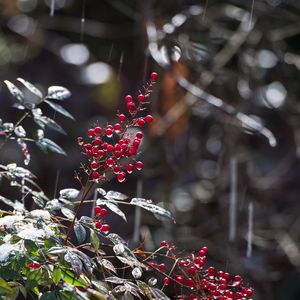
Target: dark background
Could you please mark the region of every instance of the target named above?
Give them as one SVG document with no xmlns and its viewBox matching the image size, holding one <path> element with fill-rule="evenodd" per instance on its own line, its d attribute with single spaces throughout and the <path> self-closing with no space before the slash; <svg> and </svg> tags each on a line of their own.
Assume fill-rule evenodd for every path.
<svg viewBox="0 0 300 300">
<path fill-rule="evenodd" d="M 66 150 L 68 157 L 52 154 L 42 155 L 34 145 L 29 145 L 32 157 L 30 168 L 38 177 L 38 181 L 49 197 L 55 197 L 60 188 L 79 187 L 73 176 L 83 158 L 75 138 L 85 135 L 87 128 L 97 120 L 104 123 L 115 118 L 116 109 L 124 110 L 123 99 L 128 92 L 136 95 L 151 71 L 159 72 L 160 78 L 151 99 L 151 111 L 157 121 L 145 131 L 142 159 L 145 163 L 145 171 L 132 176 L 120 186 L 114 179 L 104 187 L 117 189 L 131 196 L 135 196 L 138 179 L 143 182 L 143 196 L 168 207 L 174 213 L 177 224 L 161 223 L 148 214 L 143 214 L 141 231 L 150 248 L 164 238 L 182 249 L 193 251 L 206 244 L 210 249 L 211 263 L 232 273 L 240 273 L 256 291 L 254 299 L 300 300 L 300 255 L 299 248 L 300 226 L 299 202 L 300 188 L 300 115 L 299 96 L 300 42 L 300 2 L 295 0 L 249 0 L 215 1 L 211 0 L 133 1 L 109 0 L 105 1 L 55 0 L 55 10 L 51 11 L 51 0 L 0 0 L 0 81 L 9 80 L 16 83 L 16 77 L 23 77 L 45 91 L 50 84 L 66 86 L 74 94 L 64 105 L 75 117 L 76 123 L 44 109 L 45 113 L 52 117 L 64 127 L 69 136 L 61 136 L 49 130 L 46 134 Z M 0 117 L 5 121 L 16 121 L 22 113 L 11 107 L 12 100 L 4 84 L 0 84 Z M 171 62 L 168 66 L 161 64 L 149 49 L 147 30 L 150 21 L 158 30 L 160 57 Z M 130 221 L 125 226 L 119 218 L 111 218 L 112 229 L 117 231 L 122 227 L 120 234 L 131 240 L 134 226 L 134 211 L 128 211 Z M 22 165 L 22 155 L 17 147 L 12 143 L 7 145 L 1 155 L 1 164 L 16 161 Z M 174 73 L 208 93 L 199 97 L 192 96 L 190 87 L 179 87 Z M 239 111 L 261 123 L 260 130 L 255 130 L 239 121 Z M 262 125 L 272 132 L 277 141 L 277 147 L 272 147 L 262 133 Z M 208 103 L 211 94 L 224 101 L 220 109 Z M 253 224 L 251 253 L 247 252 L 249 233 L 249 213 Z M 25 123 L 23 127 L 30 128 L 31 122 Z M 230 229 L 237 232 L 229 237 Z M 1 187 L 1 194 L 8 193 Z"/>
</svg>

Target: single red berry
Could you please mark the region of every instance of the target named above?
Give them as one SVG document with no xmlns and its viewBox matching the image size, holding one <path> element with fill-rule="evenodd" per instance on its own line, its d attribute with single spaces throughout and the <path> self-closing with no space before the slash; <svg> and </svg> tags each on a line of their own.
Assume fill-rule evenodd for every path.
<svg viewBox="0 0 300 300">
<path fill-rule="evenodd" d="M 162 241 L 161 241 L 160 245 L 163 247 L 168 247 L 168 243 L 164 240 Z"/>
<path fill-rule="evenodd" d="M 240 292 L 236 292 L 235 295 L 235 299 L 239 299 L 243 298 L 243 294 Z"/>
<path fill-rule="evenodd" d="M 123 182 L 124 181 L 126 177 L 126 173 L 125 172 L 121 172 L 117 174 L 117 179 L 119 182 Z"/>
<path fill-rule="evenodd" d="M 41 267 L 42 265 L 38 263 L 31 263 L 27 265 L 28 268 L 37 269 Z"/>
<path fill-rule="evenodd" d="M 118 165 L 114 165 L 113 170 L 116 174 L 117 173 L 120 171 L 120 166 Z"/>
<path fill-rule="evenodd" d="M 139 94 L 137 98 L 139 102 L 143 102 L 145 100 L 145 96 L 143 94 Z"/>
<path fill-rule="evenodd" d="M 108 215 L 107 214 L 108 212 L 105 208 L 101 208 L 100 213 L 102 216 Z"/>
<path fill-rule="evenodd" d="M 214 275 L 215 269 L 213 266 L 210 266 L 208 269 L 208 273 L 211 277 L 212 276 Z"/>
<path fill-rule="evenodd" d="M 105 133 L 106 136 L 108 137 L 112 137 L 113 133 L 113 129 L 111 128 L 106 128 Z"/>
<path fill-rule="evenodd" d="M 194 275 L 195 274 L 197 270 L 196 267 L 192 266 L 188 268 L 188 272 L 190 275 Z"/>
<path fill-rule="evenodd" d="M 114 163 L 114 159 L 112 157 L 108 157 L 110 158 L 107 158 L 106 162 L 109 167 L 112 167 Z"/>
<path fill-rule="evenodd" d="M 114 146 L 110 144 L 108 144 L 107 147 L 106 151 L 107 150 L 109 152 L 113 152 L 114 150 Z"/>
<path fill-rule="evenodd" d="M 133 172 L 134 166 L 132 164 L 128 164 L 126 167 L 126 169 L 129 174 Z"/>
<path fill-rule="evenodd" d="M 97 214 L 101 214 L 101 207 L 97 206 L 95 206 L 94 209 L 94 213 Z"/>
<path fill-rule="evenodd" d="M 195 286 L 195 283 L 193 279 L 192 278 L 188 278 L 187 281 L 188 286 L 193 287 Z"/>
<path fill-rule="evenodd" d="M 203 246 L 201 250 L 204 251 L 205 254 L 207 254 L 209 249 L 207 248 L 209 247 L 204 246 L 204 248 Z"/>
<path fill-rule="evenodd" d="M 126 116 L 124 114 L 120 114 L 118 117 L 119 121 L 121 122 L 125 122 L 126 120 Z"/>
<path fill-rule="evenodd" d="M 206 253 L 205 252 L 202 248 L 198 253 L 198 256 L 202 257 L 205 256 Z"/>
<path fill-rule="evenodd" d="M 104 142 L 105 143 L 101 143 L 103 144 L 101 145 L 104 150 L 106 150 L 108 145 L 108 143 Z"/>
<path fill-rule="evenodd" d="M 93 154 L 97 154 L 98 152 L 98 147 L 97 146 L 93 146 L 92 148 L 92 152 Z"/>
<path fill-rule="evenodd" d="M 135 105 L 134 102 L 129 102 L 128 101 L 127 106 L 128 111 L 133 111 L 135 109 Z"/>
<path fill-rule="evenodd" d="M 102 128 L 98 126 L 96 128 L 95 126 L 94 132 L 96 135 L 100 135 L 102 131 Z"/>
<path fill-rule="evenodd" d="M 223 274 L 223 278 L 227 279 L 227 281 L 230 277 L 230 274 L 227 272 Z"/>
<path fill-rule="evenodd" d="M 143 138 L 143 133 L 141 132 L 137 132 L 136 134 L 136 138 L 141 139 Z"/>
<path fill-rule="evenodd" d="M 178 261 L 178 265 L 181 267 L 183 267 L 185 265 L 185 261 L 181 259 L 181 260 Z"/>
<path fill-rule="evenodd" d="M 136 164 L 136 166 L 137 170 L 141 170 L 143 167 L 143 163 L 141 161 L 137 161 Z"/>
<path fill-rule="evenodd" d="M 247 297 L 248 296 L 252 296 L 253 294 L 253 290 L 250 288 L 246 290 Z"/>
<path fill-rule="evenodd" d="M 183 276 L 177 276 L 176 279 L 176 281 L 182 284 L 185 282 L 183 281 L 185 281 Z"/>
<path fill-rule="evenodd" d="M 114 154 L 116 158 L 120 158 L 122 155 L 121 151 L 115 151 Z"/>
<path fill-rule="evenodd" d="M 145 121 L 148 123 L 151 123 L 153 120 L 153 116 L 152 115 L 148 115 L 145 117 Z"/>
<path fill-rule="evenodd" d="M 83 145 L 84 149 L 89 150 L 93 149 L 92 148 L 92 144 L 88 143 Z"/>
<path fill-rule="evenodd" d="M 239 275 L 235 275 L 234 277 L 234 281 L 238 282 L 242 280 L 241 276 Z"/>
<path fill-rule="evenodd" d="M 140 117 L 137 121 L 138 126 L 143 127 L 145 124 L 145 120 L 141 118 Z"/>
<path fill-rule="evenodd" d="M 159 268 L 161 271 L 165 271 L 166 269 L 166 265 L 163 263 L 162 262 L 159 266 Z"/>
<path fill-rule="evenodd" d="M 88 131 L 88 135 L 89 137 L 93 137 L 94 133 L 94 129 L 89 129 Z"/>
<path fill-rule="evenodd" d="M 119 132 L 121 129 L 121 125 L 118 123 L 117 122 L 114 126 L 114 130 L 117 132 Z"/>
<path fill-rule="evenodd" d="M 99 158 L 102 158 L 104 155 L 104 151 L 102 150 L 98 150 L 97 154 Z"/>
<path fill-rule="evenodd" d="M 126 94 L 125 99 L 127 103 L 129 102 L 132 102 L 132 98 L 133 99 L 131 95 L 127 95 Z"/>
<path fill-rule="evenodd" d="M 98 137 L 96 138 L 95 138 L 93 142 L 95 146 L 96 145 L 100 145 L 102 141 L 102 139 Z"/>
<path fill-rule="evenodd" d="M 104 232 L 108 232 L 110 230 L 110 226 L 107 224 L 103 224 L 101 228 L 102 231 Z"/>
<path fill-rule="evenodd" d="M 100 177 L 100 176 L 99 172 L 95 171 L 92 173 L 92 177 L 94 180 L 98 180 Z"/>
<path fill-rule="evenodd" d="M 153 262 L 151 262 L 150 265 L 151 268 L 156 269 L 157 267 L 157 263 Z"/>
<path fill-rule="evenodd" d="M 135 155 L 137 152 L 136 146 L 135 148 L 134 146 L 130 148 L 130 155 Z"/>
<path fill-rule="evenodd" d="M 219 286 L 221 290 L 225 290 L 227 288 L 227 284 L 225 283 L 221 283 Z"/>
<path fill-rule="evenodd" d="M 166 286 L 170 284 L 170 278 L 166 277 L 163 279 L 164 286 L 165 284 Z"/>
<path fill-rule="evenodd" d="M 99 165 L 96 161 L 92 161 L 90 165 L 93 170 L 96 170 L 99 166 Z"/>
<path fill-rule="evenodd" d="M 150 75 L 150 79 L 154 81 L 156 81 L 158 78 L 158 74 L 156 72 L 152 72 Z"/>
<path fill-rule="evenodd" d="M 95 226 L 97 229 L 101 229 L 102 227 L 102 223 L 103 222 L 100 221 L 96 222 Z"/>
</svg>

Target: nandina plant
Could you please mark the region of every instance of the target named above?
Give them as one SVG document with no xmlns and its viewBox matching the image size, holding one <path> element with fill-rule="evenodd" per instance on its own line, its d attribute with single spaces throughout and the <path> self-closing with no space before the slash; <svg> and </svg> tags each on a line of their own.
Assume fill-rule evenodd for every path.
<svg viewBox="0 0 300 300">
<path fill-rule="evenodd" d="M 152 91 L 158 77 L 157 73 L 151 73 L 149 80 L 135 100 L 131 95 L 125 96 L 127 113 L 118 113 L 116 123 L 101 127 L 98 122 L 87 129 L 87 137 L 78 137 L 78 143 L 85 158 L 81 165 L 81 172 L 76 172 L 75 178 L 81 183 L 81 190 L 67 188 L 60 191 L 58 198 L 50 199 L 37 184 L 38 179 L 27 169 L 12 162 L 6 165 L 0 165 L 0 178 L 9 182 L 11 186 L 19 190 L 20 198 L 14 201 L 1 194 L 0 200 L 13 210 L 0 210 L 0 299 L 120 299 L 191 299 L 212 300 L 251 299 L 253 292 L 243 281 L 240 275 L 231 275 L 206 264 L 208 248 L 204 246 L 193 253 L 181 254 L 175 245 L 163 240 L 155 251 L 149 252 L 142 241 L 138 247 L 132 250 L 124 239 L 111 229 L 105 217 L 113 212 L 126 221 L 126 214 L 121 210 L 122 205 L 138 206 L 163 218 L 173 219 L 170 212 L 154 204 L 151 200 L 140 198 L 128 199 L 127 195 L 114 191 L 106 191 L 100 186 L 115 175 L 119 183 L 126 183 L 126 179 L 132 172 L 143 168 L 143 163 L 138 159 L 143 135 L 142 128 L 153 120 L 153 116 L 144 114 Z M 1 122 L 2 150 L 8 142 L 17 142 L 24 156 L 24 163 L 28 166 L 30 159 L 27 142 L 33 142 L 44 151 L 49 150 L 65 155 L 62 148 L 52 141 L 44 137 L 44 126 L 63 132 L 62 128 L 53 120 L 43 115 L 41 107 L 44 103 L 66 116 L 73 118 L 57 101 L 61 101 L 70 96 L 70 92 L 62 87 L 50 87 L 46 96 L 28 81 L 18 79 L 34 95 L 35 102 L 25 98 L 23 92 L 11 82 L 5 81 L 11 93 L 17 100 L 15 107 L 24 110 L 24 114 L 15 124 Z M 22 125 L 22 121 L 30 116 L 38 126 L 31 139 Z M 84 204 L 93 204 L 92 215 L 78 217 Z M 29 211 L 24 206 L 24 200 L 35 202 L 36 209 Z M 70 239 L 74 231 L 76 240 Z M 96 195 L 91 199 L 90 194 Z"/>
</svg>

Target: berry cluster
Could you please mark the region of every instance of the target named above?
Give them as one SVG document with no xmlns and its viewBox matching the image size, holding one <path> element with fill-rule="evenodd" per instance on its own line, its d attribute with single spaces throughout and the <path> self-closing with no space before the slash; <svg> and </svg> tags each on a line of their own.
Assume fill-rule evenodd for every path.
<svg viewBox="0 0 300 300">
<path fill-rule="evenodd" d="M 207 259 L 208 247 L 203 247 L 196 253 L 183 258 L 176 256 L 174 245 L 170 247 L 166 241 L 161 241 L 161 248 L 157 251 L 155 256 L 173 261 L 172 267 L 168 267 L 165 263 L 159 263 L 152 261 L 149 265 L 151 268 L 157 271 L 163 276 L 162 281 L 162 289 L 166 286 L 173 284 L 176 290 L 176 286 L 180 286 L 180 295 L 175 299 L 182 300 L 188 299 L 191 300 L 232 300 L 236 299 L 241 300 L 253 300 L 250 298 L 253 294 L 253 290 L 249 287 L 243 286 L 243 282 L 240 275 L 231 276 L 228 272 L 216 271 L 214 266 L 204 267 Z M 149 258 L 153 259 L 153 253 L 146 260 Z M 165 249 L 166 253 L 162 253 Z"/>
<path fill-rule="evenodd" d="M 146 108 L 147 101 L 152 91 L 152 88 L 158 78 L 158 74 L 154 72 L 150 76 L 150 80 L 145 84 L 143 92 L 139 92 L 136 100 L 130 95 L 125 96 L 125 100 L 129 117 L 122 113 L 118 115 L 118 122 L 114 124 L 107 124 L 104 128 L 96 124 L 87 130 L 87 134 L 90 140 L 89 142 L 85 142 L 82 138 L 78 138 L 78 142 L 82 147 L 82 151 L 88 158 L 89 162 L 89 166 L 86 171 L 90 179 L 96 182 L 106 179 L 106 172 L 110 170 L 115 173 L 119 182 L 123 182 L 128 174 L 132 173 L 134 169 L 141 170 L 143 167 L 143 163 L 135 159 L 144 134 L 140 131 L 134 132 L 129 130 L 134 128 L 138 129 L 153 121 L 152 115 L 140 116 Z"/>
<path fill-rule="evenodd" d="M 104 233 L 108 233 L 110 229 L 110 228 L 109 224 L 105 223 L 104 224 L 104 219 L 103 217 L 107 215 L 108 211 L 106 209 L 99 206 L 95 206 L 97 207 L 94 207 L 94 211 L 95 215 L 94 220 L 95 224 L 95 228 L 102 231 Z"/>
</svg>

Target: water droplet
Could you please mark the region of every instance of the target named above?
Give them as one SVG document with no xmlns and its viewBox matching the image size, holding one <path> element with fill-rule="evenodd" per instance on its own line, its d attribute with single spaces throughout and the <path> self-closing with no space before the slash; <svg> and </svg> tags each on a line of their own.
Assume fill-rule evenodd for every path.
<svg viewBox="0 0 300 300">
<path fill-rule="evenodd" d="M 137 279 L 141 278 L 142 274 L 142 270 L 139 268 L 137 267 L 133 269 L 132 272 L 132 276 L 136 279 Z"/>
<path fill-rule="evenodd" d="M 156 285 L 157 281 L 157 278 L 153 277 L 149 279 L 148 282 L 149 285 L 152 286 Z"/>
</svg>

